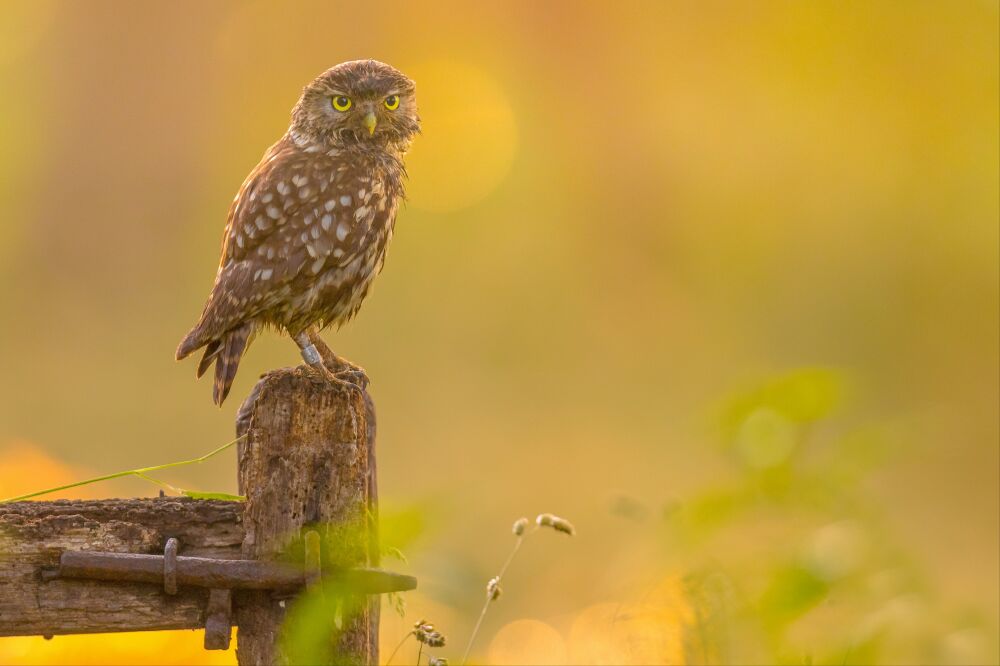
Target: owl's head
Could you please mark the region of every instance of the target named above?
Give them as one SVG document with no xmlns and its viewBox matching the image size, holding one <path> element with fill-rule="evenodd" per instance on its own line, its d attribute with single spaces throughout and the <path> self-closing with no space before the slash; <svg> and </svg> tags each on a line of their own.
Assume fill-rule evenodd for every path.
<svg viewBox="0 0 1000 666">
<path fill-rule="evenodd" d="M 305 88 L 292 113 L 291 130 L 296 139 L 336 146 L 385 146 L 405 151 L 414 135 L 419 132 L 419 122 L 414 95 L 415 87 L 413 81 L 391 66 L 375 60 L 357 60 L 342 63 L 324 72 Z"/>
</svg>

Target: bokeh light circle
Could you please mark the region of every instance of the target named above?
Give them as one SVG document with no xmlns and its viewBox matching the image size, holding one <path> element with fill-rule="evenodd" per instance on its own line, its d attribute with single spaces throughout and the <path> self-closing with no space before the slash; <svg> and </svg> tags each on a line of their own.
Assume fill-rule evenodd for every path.
<svg viewBox="0 0 1000 666">
<path fill-rule="evenodd" d="M 560 633 L 547 623 L 533 619 L 520 619 L 507 624 L 497 632 L 490 644 L 488 652 L 489 663 L 500 665 L 530 664 L 540 666 L 559 665 L 567 663 L 567 648 L 564 640 Z"/>
<path fill-rule="evenodd" d="M 517 148 L 517 132 L 514 112 L 500 83 L 488 72 L 467 63 L 448 60 L 434 60 L 412 65 L 402 65 L 403 71 L 416 82 L 418 108 L 423 129 L 406 160 L 410 178 L 407 188 L 410 205 L 427 211 L 450 212 L 474 205 L 496 190 L 510 170 Z"/>
<path fill-rule="evenodd" d="M 646 591 L 639 603 L 602 602 L 589 606 L 578 613 L 568 633 L 569 661 L 574 664 L 614 665 L 635 664 L 685 664 L 685 648 L 693 645 L 704 654 L 710 654 L 710 650 L 701 644 L 701 636 L 692 631 L 694 611 L 687 596 L 683 579 L 677 576 L 669 576 Z"/>
</svg>

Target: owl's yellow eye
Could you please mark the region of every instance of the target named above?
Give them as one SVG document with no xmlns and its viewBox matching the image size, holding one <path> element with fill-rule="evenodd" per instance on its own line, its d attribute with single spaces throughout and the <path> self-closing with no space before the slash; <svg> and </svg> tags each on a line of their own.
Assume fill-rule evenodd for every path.
<svg viewBox="0 0 1000 666">
<path fill-rule="evenodd" d="M 386 98 L 384 103 L 386 108 L 389 110 L 394 110 L 398 108 L 399 104 L 399 97 L 396 95 L 391 95 Z"/>
<path fill-rule="evenodd" d="M 335 110 L 342 112 L 344 112 L 351 108 L 351 102 L 350 98 L 341 95 L 332 98 L 332 105 Z"/>
</svg>

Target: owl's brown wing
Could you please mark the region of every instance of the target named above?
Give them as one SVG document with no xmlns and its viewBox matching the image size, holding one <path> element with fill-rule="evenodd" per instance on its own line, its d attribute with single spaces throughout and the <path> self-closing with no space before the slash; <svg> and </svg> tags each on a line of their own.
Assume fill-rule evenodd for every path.
<svg viewBox="0 0 1000 666">
<path fill-rule="evenodd" d="M 179 356 L 206 344 L 245 322 L 287 307 L 315 276 L 325 269 L 346 265 L 356 257 L 367 242 L 375 216 L 388 214 L 372 200 L 384 201 L 383 185 L 354 170 L 338 156 L 304 151 L 286 137 L 273 146 L 243 184 L 231 207 L 223 242 L 222 257 L 214 286 L 200 321 L 178 351 Z"/>
<path fill-rule="evenodd" d="M 220 260 L 214 284 L 198 323 L 182 341 L 177 351 L 177 359 L 182 358 L 199 348 L 218 340 L 226 332 L 246 319 L 247 307 L 255 298 L 251 279 L 255 268 L 249 258 L 256 247 L 274 229 L 274 225 L 260 229 L 253 229 L 256 214 L 267 214 L 267 206 L 272 203 L 273 193 L 266 203 L 260 199 L 268 190 L 272 180 L 282 169 L 282 165 L 295 157 L 294 145 L 284 137 L 267 151 L 242 184 L 230 207 L 223 236 Z"/>
</svg>

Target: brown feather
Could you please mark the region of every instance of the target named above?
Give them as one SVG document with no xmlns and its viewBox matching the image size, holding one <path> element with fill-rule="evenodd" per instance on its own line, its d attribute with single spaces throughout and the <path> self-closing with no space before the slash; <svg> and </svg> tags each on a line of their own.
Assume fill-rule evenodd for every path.
<svg viewBox="0 0 1000 666">
<path fill-rule="evenodd" d="M 241 359 L 253 330 L 253 325 L 249 323 L 231 331 L 223 338 L 221 350 L 215 357 L 215 379 L 213 387 L 213 401 L 221 407 L 229 393 Z"/>
<path fill-rule="evenodd" d="M 201 378 L 215 360 L 222 349 L 222 340 L 214 340 L 206 346 L 205 351 L 197 369 L 196 377 Z"/>
</svg>

